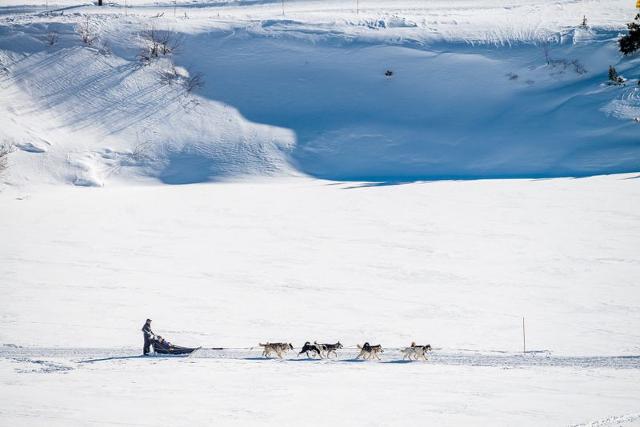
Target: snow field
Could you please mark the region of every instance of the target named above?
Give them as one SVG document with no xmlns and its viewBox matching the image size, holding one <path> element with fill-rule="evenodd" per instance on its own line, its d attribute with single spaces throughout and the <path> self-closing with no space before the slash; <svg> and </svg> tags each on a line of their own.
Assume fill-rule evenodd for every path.
<svg viewBox="0 0 640 427">
<path fill-rule="evenodd" d="M 0 359 L 0 378 L 11 383 L 10 387 L 2 387 L 3 393 L 11 390 L 10 407 L 3 398 L 0 404 L 5 422 L 23 425 L 38 425 L 44 420 L 50 425 L 156 425 L 162 419 L 175 425 L 210 424 L 229 426 L 253 424 L 294 426 L 303 422 L 307 425 L 392 425 L 418 419 L 439 425 L 590 425 L 637 425 L 640 418 L 637 412 L 638 370 L 599 370 L 563 368 L 504 369 L 467 366 L 448 367 L 417 363 L 399 365 L 374 363 L 328 364 L 297 362 L 182 359 L 178 360 L 128 360 L 88 363 L 65 373 L 15 373 L 15 369 L 32 370 L 33 363 Z"/>
<path fill-rule="evenodd" d="M 583 179 L 432 182 L 383 186 L 303 180 L 212 185 L 107 187 L 99 191 L 55 186 L 28 193 L 3 193 L 0 232 L 10 244 L 0 247 L 0 264 L 4 277 L 2 292 L 12 304 L 5 307 L 0 342 L 21 345 L 111 347 L 115 344 L 137 348 L 143 318 L 153 318 L 156 332 L 186 346 L 249 347 L 265 341 L 302 343 L 310 339 L 352 345 L 366 341 L 392 347 L 406 346 L 412 341 L 426 341 L 437 347 L 516 351 L 522 350 L 521 319 L 527 317 L 528 348 L 566 355 L 638 355 L 639 299 L 637 290 L 638 190 L 636 174 Z"/>
</svg>

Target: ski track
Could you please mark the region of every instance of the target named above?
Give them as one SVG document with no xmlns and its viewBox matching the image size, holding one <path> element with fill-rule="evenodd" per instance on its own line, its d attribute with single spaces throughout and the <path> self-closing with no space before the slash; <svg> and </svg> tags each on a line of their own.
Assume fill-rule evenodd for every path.
<svg viewBox="0 0 640 427">
<path fill-rule="evenodd" d="M 381 360 L 356 360 L 357 349 L 349 347 L 339 352 L 337 358 L 325 359 L 309 359 L 303 355 L 296 357 L 298 349 L 291 352 L 282 360 L 262 357 L 260 348 L 250 348 L 217 350 L 209 349 L 201 349 L 189 356 L 168 356 L 158 355 L 148 356 L 149 360 L 179 363 L 188 359 L 191 363 L 195 359 L 240 360 L 262 363 L 294 363 L 298 362 L 319 363 L 371 363 L 394 364 L 425 363 L 440 365 L 490 367 L 506 369 L 536 367 L 574 368 L 595 369 L 600 368 L 623 369 L 640 369 L 640 355 L 628 356 L 555 356 L 547 351 L 536 351 L 520 354 L 495 351 L 491 353 L 487 352 L 460 351 L 456 352 L 436 351 L 430 354 L 428 362 L 403 360 L 400 348 L 388 348 L 381 356 Z M 27 363 L 34 366 L 17 368 L 18 373 L 39 373 L 66 372 L 87 363 L 113 362 L 124 362 L 128 360 L 144 358 L 136 349 L 110 348 L 99 349 L 81 348 L 68 348 L 10 347 L 0 349 L 0 357 L 20 363 Z M 55 362 L 41 359 L 57 359 Z M 60 359 L 66 363 L 58 363 Z"/>
<path fill-rule="evenodd" d="M 16 372 L 21 373 L 57 373 L 70 371 L 74 369 L 73 367 L 50 361 L 37 359 L 33 359 L 26 357 L 12 357 L 11 360 L 22 365 L 20 366 L 22 367 L 16 368 Z"/>
</svg>

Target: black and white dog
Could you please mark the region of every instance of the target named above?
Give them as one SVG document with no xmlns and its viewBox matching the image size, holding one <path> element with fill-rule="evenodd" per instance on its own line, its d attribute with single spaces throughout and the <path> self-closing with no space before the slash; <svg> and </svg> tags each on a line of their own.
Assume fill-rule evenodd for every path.
<svg viewBox="0 0 640 427">
<path fill-rule="evenodd" d="M 303 346 L 301 350 L 298 354 L 298 356 L 304 353 L 306 353 L 307 357 L 309 358 L 313 357 L 309 353 L 314 354 L 320 358 L 323 358 L 322 353 L 322 347 L 316 343 L 311 344 L 308 340 Z"/>
<path fill-rule="evenodd" d="M 432 350 L 431 344 L 423 345 L 418 345 L 414 342 L 412 342 L 410 347 L 405 348 L 402 352 L 404 356 L 403 355 L 403 359 L 416 360 L 420 357 L 427 361 L 427 352 Z"/>
<path fill-rule="evenodd" d="M 319 346 L 320 350 L 325 353 L 324 354 L 325 358 L 330 358 L 330 354 L 334 353 L 333 354 L 337 357 L 337 350 L 343 348 L 343 345 L 338 341 L 337 343 L 333 344 L 320 344 L 316 342 L 313 343 L 318 346 Z"/>
</svg>

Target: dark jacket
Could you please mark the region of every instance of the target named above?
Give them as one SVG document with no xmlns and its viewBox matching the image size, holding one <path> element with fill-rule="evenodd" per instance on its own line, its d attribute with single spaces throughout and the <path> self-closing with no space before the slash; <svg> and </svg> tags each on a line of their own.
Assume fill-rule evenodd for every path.
<svg viewBox="0 0 640 427">
<path fill-rule="evenodd" d="M 144 335 L 145 339 L 150 339 L 155 335 L 151 329 L 150 325 L 147 323 L 146 322 L 142 328 L 142 331 Z"/>
</svg>

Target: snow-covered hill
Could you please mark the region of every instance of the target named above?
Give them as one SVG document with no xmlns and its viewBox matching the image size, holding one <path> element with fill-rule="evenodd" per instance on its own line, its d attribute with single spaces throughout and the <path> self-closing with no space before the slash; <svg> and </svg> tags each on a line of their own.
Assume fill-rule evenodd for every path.
<svg viewBox="0 0 640 427">
<path fill-rule="evenodd" d="M 2 140 L 16 145 L 20 150 L 12 155 L 8 183 L 55 182 L 91 185 L 143 179 L 173 184 L 235 179 L 248 176 L 300 175 L 346 180 L 404 180 L 446 178 L 578 176 L 636 171 L 640 160 L 639 125 L 634 119 L 640 115 L 639 58 L 623 58 L 617 51 L 616 38 L 634 11 L 627 2 L 489 2 L 473 9 L 467 2 L 435 2 L 420 6 L 417 2 L 363 2 L 359 14 L 340 3 L 287 2 L 283 18 L 279 3 L 251 4 L 188 4 L 175 9 L 135 3 L 130 8 L 56 5 L 58 13 L 4 13 L 0 19 Z M 167 32 L 179 45 L 175 52 L 144 65 L 138 57 L 148 43 L 141 34 L 152 29 Z M 605 85 L 609 64 L 630 80 L 623 86 Z M 83 45 L 77 30 L 87 27 L 93 45 Z M 196 75 L 205 85 L 188 92 L 184 87 Z M 586 14 L 589 28 L 578 27 Z M 48 41 L 51 34 L 59 39 L 51 46 Z"/>
</svg>

